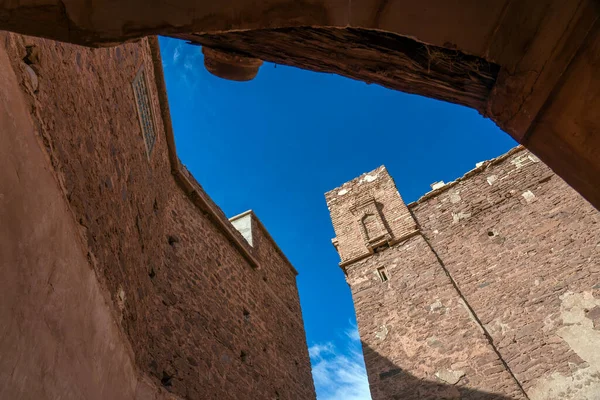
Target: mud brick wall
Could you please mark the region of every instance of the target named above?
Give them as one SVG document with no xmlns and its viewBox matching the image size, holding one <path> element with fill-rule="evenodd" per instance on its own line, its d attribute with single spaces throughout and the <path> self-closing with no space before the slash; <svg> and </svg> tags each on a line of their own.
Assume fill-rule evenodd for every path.
<svg viewBox="0 0 600 400">
<path fill-rule="evenodd" d="M 442 398 L 481 399 L 500 399 L 505 397 L 481 397 L 483 392 L 499 393 L 517 399 L 523 399 L 518 386 L 507 371 L 482 332 L 472 319 L 468 310 L 422 236 L 414 236 L 405 242 L 387 249 L 347 267 L 347 279 L 351 287 L 373 399 L 438 399 Z M 382 282 L 376 271 L 380 266 L 384 267 L 389 280 Z"/>
<path fill-rule="evenodd" d="M 595 398 L 600 391 L 600 236 L 600 213 L 533 155 L 520 146 L 500 157 L 483 163 L 461 178 L 429 193 L 406 207 L 383 166 L 326 194 L 344 270 L 353 295 L 373 399 L 413 398 L 483 398 L 487 399 L 526 398 L 535 400 Z M 416 234 L 397 244 L 383 244 L 365 258 L 348 262 L 345 249 L 365 249 L 365 240 L 360 235 L 360 221 L 347 205 L 358 202 L 365 192 L 373 196 L 386 221 L 409 213 L 417 225 Z M 392 184 L 375 184 L 378 179 Z"/>
<path fill-rule="evenodd" d="M 150 376 L 156 385 L 186 399 L 315 399 L 294 274 L 289 267 L 275 279 L 264 280 L 261 271 L 282 268 L 281 261 L 272 256 L 262 257 L 262 263 L 279 263 L 255 268 L 215 223 L 215 218 L 224 218 L 219 209 L 216 217 L 197 207 L 174 181 L 153 67 L 149 39 L 107 49 L 92 49 L 10 34 L 5 41 L 14 68 L 31 109 L 31 115 L 49 158 L 49 168 L 56 174 L 87 248 L 87 257 L 102 287 L 108 292 L 120 326 L 133 350 L 137 370 Z M 157 136 L 153 151 L 148 158 L 141 131 L 131 83 L 142 65 L 145 69 Z"/>
<path fill-rule="evenodd" d="M 388 235 L 387 241 L 392 243 L 416 232 L 416 224 L 405 205 L 386 169 L 383 166 L 375 170 L 360 176 L 329 192 L 325 194 L 336 236 L 334 243 L 342 260 L 342 264 L 348 263 L 369 255 L 373 252 L 368 248 L 364 239 L 364 232 L 360 230 L 361 218 L 368 214 L 376 216 L 379 222 L 374 224 L 377 231 Z M 366 203 L 370 200 L 376 200 L 376 204 L 371 208 Z M 378 226 L 380 222 L 384 226 Z"/>
<path fill-rule="evenodd" d="M 218 230 L 201 217 L 201 213 L 184 194 L 179 194 L 172 199 L 170 217 L 166 223 L 168 232 L 177 232 L 179 240 L 164 250 L 169 265 L 179 265 L 168 271 L 164 281 L 166 300 L 174 305 L 164 317 L 168 320 L 163 325 L 166 333 L 160 336 L 165 348 L 174 340 L 191 348 L 192 364 L 198 364 L 201 371 L 206 371 L 208 377 L 203 383 L 216 398 L 290 398 L 310 398 L 312 386 L 302 387 L 304 383 L 312 381 L 308 359 L 304 355 L 306 348 L 302 322 L 274 292 L 262 278 L 259 270 L 251 269 L 240 255 L 222 245 L 223 240 Z M 212 381 L 215 374 L 226 376 L 226 380 Z M 185 300 L 186 309 L 182 310 L 177 306 Z M 202 334 L 193 334 L 189 329 L 198 329 Z M 177 334 L 182 332 L 185 336 L 178 339 Z"/>
<path fill-rule="evenodd" d="M 297 273 L 290 263 L 286 256 L 280 250 L 262 223 L 252 211 L 252 216 L 253 221 L 252 226 L 253 248 L 261 266 L 260 274 L 265 282 L 268 282 L 268 287 L 276 293 L 278 298 L 282 301 L 291 313 L 301 313 L 300 306 L 297 290 L 293 291 L 289 289 L 290 281 L 295 286 L 296 284 L 295 277 Z"/>
<path fill-rule="evenodd" d="M 300 306 L 296 292 L 289 290 L 290 281 L 295 285 L 295 277 L 298 273 L 272 238 L 252 209 L 230 218 L 230 220 L 243 237 L 246 242 L 250 244 L 250 248 L 252 255 L 256 258 L 259 265 L 259 273 L 264 281 L 269 282 L 268 287 L 276 292 L 279 298 L 292 313 L 300 312 Z"/>
<path fill-rule="evenodd" d="M 524 149 L 517 148 L 503 157 L 487 163 L 454 184 L 431 193 L 410 207 L 425 235 L 492 338 L 496 347 L 531 399 L 569 399 L 592 398 L 600 392 L 600 360 L 598 353 L 600 342 L 600 213 L 534 156 Z"/>
<path fill-rule="evenodd" d="M 326 198 L 330 210 L 344 269 L 352 292 L 373 400 L 401 398 L 405 399 L 428 399 L 451 398 L 479 399 L 487 393 L 502 394 L 488 399 L 523 398 L 521 390 L 484 334 L 424 237 L 419 234 L 416 222 L 397 190 L 392 178 L 383 166 L 327 193 Z M 372 249 L 372 254 L 357 261 L 348 260 L 346 249 L 366 249 L 366 239 L 360 234 L 362 215 L 373 211 L 350 209 L 365 196 L 371 197 L 380 211 L 384 225 L 392 228 L 393 236 L 399 243 Z"/>
<path fill-rule="evenodd" d="M 115 318 L 116 310 L 107 304 L 107 293 L 99 283 L 94 270 L 89 264 L 85 244 L 62 191 L 47 160 L 47 155 L 40 145 L 30 113 L 31 109 L 20 87 L 21 78 L 15 75 L 5 47 L 5 34 L 0 32 L 0 172 L 0 287 L 0 399 L 51 399 L 128 400 L 132 399 L 173 400 L 178 399 L 137 372 L 131 348 Z"/>
</svg>

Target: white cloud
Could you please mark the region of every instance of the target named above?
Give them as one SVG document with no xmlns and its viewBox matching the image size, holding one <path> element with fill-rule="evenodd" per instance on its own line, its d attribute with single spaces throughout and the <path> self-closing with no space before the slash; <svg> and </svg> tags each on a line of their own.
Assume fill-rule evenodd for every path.
<svg viewBox="0 0 600 400">
<path fill-rule="evenodd" d="M 371 400 L 368 382 L 360 344 L 360 339 L 355 325 L 344 332 L 344 336 L 348 339 L 345 351 L 340 351 L 331 343 L 319 343 L 313 345 L 308 349 L 312 364 L 312 373 L 316 388 L 318 400 Z"/>
<path fill-rule="evenodd" d="M 356 326 L 353 326 L 353 327 L 345 331 L 346 336 L 348 336 L 351 340 L 356 342 L 360 342 L 360 338 L 358 330 Z"/>
<path fill-rule="evenodd" d="M 334 352 L 334 348 L 332 344 L 330 343 L 326 343 L 324 344 L 316 344 L 310 347 L 309 350 L 309 355 L 311 359 L 316 358 L 320 358 L 322 354 L 327 353 L 332 353 Z"/>
</svg>

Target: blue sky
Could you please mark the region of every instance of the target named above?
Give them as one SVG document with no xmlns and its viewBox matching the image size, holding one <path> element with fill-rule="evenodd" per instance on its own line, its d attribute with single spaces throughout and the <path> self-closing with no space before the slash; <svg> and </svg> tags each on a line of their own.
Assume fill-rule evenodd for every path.
<svg viewBox="0 0 600 400">
<path fill-rule="evenodd" d="M 397 92 L 334 75 L 317 73 L 266 63 L 253 81 L 243 83 L 226 81 L 213 76 L 204 69 L 201 48 L 173 39 L 161 38 L 160 42 L 169 100 L 179 157 L 218 205 L 229 217 L 252 208 L 298 271 L 298 285 L 317 392 L 319 400 L 339 399 L 354 400 L 370 399 L 362 359 L 350 291 L 338 266 L 339 258 L 330 241 L 334 235 L 323 193 L 363 173 L 385 164 L 407 204 L 430 190 L 430 184 L 438 180 L 451 181 L 473 168 L 477 162 L 498 156 L 516 145 L 511 138 L 473 110 L 443 102 Z"/>
</svg>

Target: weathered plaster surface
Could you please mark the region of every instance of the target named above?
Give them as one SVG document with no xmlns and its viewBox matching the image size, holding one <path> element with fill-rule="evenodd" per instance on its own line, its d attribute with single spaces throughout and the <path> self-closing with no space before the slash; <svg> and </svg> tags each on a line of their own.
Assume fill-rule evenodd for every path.
<svg viewBox="0 0 600 400">
<path fill-rule="evenodd" d="M 594 321 L 586 315 L 596 307 L 600 307 L 600 297 L 595 297 L 590 290 L 582 293 L 575 293 L 568 291 L 561 295 L 561 309 L 556 334 L 582 359 L 581 363 L 570 363 L 571 374 L 552 373 L 549 377 L 536 381 L 530 393 L 530 399 L 535 400 L 549 400 L 553 399 L 594 400 L 600 399 L 600 330 L 594 329 Z"/>
<path fill-rule="evenodd" d="M 158 400 L 177 399 L 141 374 L 136 367 L 134 355 L 128 340 L 118 325 L 116 311 L 111 307 L 106 290 L 100 283 L 90 262 L 90 256 L 58 182 L 38 141 L 36 125 L 30 116 L 30 109 L 18 84 L 20 80 L 14 73 L 4 46 L 0 46 L 0 171 L 0 271 L 0 398 L 15 400 L 23 399 Z"/>
</svg>

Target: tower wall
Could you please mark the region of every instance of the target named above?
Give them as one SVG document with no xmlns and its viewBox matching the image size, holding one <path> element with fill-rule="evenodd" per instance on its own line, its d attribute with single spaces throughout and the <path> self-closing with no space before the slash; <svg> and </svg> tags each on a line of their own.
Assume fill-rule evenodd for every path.
<svg viewBox="0 0 600 400">
<path fill-rule="evenodd" d="M 376 176 L 384 182 L 392 182 L 384 167 L 364 175 L 326 194 L 344 270 L 353 295 L 373 399 L 418 398 L 487 398 L 574 399 L 591 398 L 600 391 L 600 365 L 594 349 L 600 348 L 600 214 L 534 156 L 519 147 L 500 157 L 484 163 L 457 180 L 430 192 L 414 203 L 405 206 L 393 185 L 385 184 L 379 193 L 362 184 L 367 176 Z M 415 232 L 396 243 L 386 243 L 359 258 L 348 260 L 346 249 L 364 248 L 364 238 L 359 235 L 361 227 L 346 205 L 355 202 L 351 196 L 361 198 L 363 189 L 373 194 L 385 220 L 390 215 L 410 215 L 416 227 Z"/>
<path fill-rule="evenodd" d="M 333 242 L 341 257 L 341 266 L 347 265 L 370 255 L 380 246 L 388 246 L 415 234 L 417 230 L 415 221 L 403 201 L 397 190 L 393 181 L 384 166 L 363 175 L 326 194 L 326 199 L 336 233 L 336 237 Z"/>
<path fill-rule="evenodd" d="M 524 398 L 519 387 L 502 362 L 427 242 L 417 229 L 416 222 L 401 198 L 392 179 L 383 166 L 326 194 L 336 234 L 336 239 L 355 304 L 360 335 L 373 399 L 481 398 L 483 392 L 497 393 L 515 398 Z M 368 241 L 361 234 L 361 215 L 350 212 L 354 204 L 360 203 L 365 196 L 370 197 L 381 211 L 383 224 L 397 228 L 391 231 L 392 240 L 367 253 Z M 346 249 L 359 249 L 363 251 L 360 258 Z M 347 254 L 353 254 L 355 262 Z"/>
<path fill-rule="evenodd" d="M 526 149 L 517 148 L 507 154 L 484 164 L 458 181 L 431 193 L 409 206 L 419 223 L 422 233 L 430 242 L 482 323 L 500 353 L 531 399 L 578 399 L 593 398 L 600 393 L 600 359 L 596 355 L 600 346 L 600 213 Z"/>
</svg>

